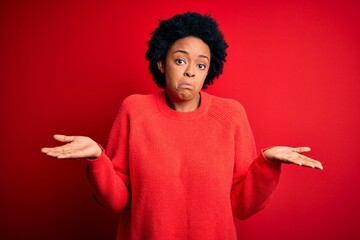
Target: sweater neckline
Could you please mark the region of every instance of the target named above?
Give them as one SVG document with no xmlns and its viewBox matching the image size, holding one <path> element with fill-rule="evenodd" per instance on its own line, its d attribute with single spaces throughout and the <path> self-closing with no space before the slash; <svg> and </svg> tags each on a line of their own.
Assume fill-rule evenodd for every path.
<svg viewBox="0 0 360 240">
<path fill-rule="evenodd" d="M 164 91 L 157 93 L 156 100 L 157 104 L 160 112 L 169 118 L 179 120 L 190 120 L 199 118 L 205 114 L 208 110 L 210 105 L 210 95 L 202 91 L 200 93 L 201 97 L 201 101 L 200 105 L 196 110 L 189 112 L 180 112 L 173 109 L 168 106 L 166 102 L 165 93 Z"/>
</svg>

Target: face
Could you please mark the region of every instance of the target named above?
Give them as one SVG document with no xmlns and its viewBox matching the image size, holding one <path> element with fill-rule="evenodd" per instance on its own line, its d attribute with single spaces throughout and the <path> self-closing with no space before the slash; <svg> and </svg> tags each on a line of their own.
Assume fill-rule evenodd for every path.
<svg viewBox="0 0 360 240">
<path fill-rule="evenodd" d="M 167 52 L 165 61 L 158 62 L 158 66 L 160 71 L 165 74 L 166 84 L 165 90 L 172 101 L 190 101 L 198 98 L 208 72 L 210 65 L 210 59 L 211 55 L 208 45 L 198 38 L 192 37 L 186 37 L 176 41 Z"/>
</svg>

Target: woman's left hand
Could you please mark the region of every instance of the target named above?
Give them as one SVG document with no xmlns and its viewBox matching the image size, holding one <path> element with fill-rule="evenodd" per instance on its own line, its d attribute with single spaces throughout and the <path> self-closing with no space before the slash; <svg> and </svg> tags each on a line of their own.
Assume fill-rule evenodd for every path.
<svg viewBox="0 0 360 240">
<path fill-rule="evenodd" d="M 292 164 L 295 164 L 306 167 L 315 168 L 322 170 L 323 170 L 323 166 L 322 166 L 321 162 L 318 161 L 308 157 L 302 154 L 302 153 L 309 152 L 311 149 L 308 147 L 300 147 L 294 148 L 282 146 L 277 146 L 268 149 L 264 151 L 264 156 L 269 160 L 273 162 Z"/>
</svg>

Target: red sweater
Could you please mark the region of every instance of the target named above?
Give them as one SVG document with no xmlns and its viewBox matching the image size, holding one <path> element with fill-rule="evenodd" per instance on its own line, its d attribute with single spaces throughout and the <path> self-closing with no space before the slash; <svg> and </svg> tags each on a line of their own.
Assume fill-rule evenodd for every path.
<svg viewBox="0 0 360 240">
<path fill-rule="evenodd" d="M 236 239 L 236 230 L 234 225 L 233 216 L 241 219 L 245 219 L 263 208 L 278 182 L 280 173 L 280 164 L 271 163 L 261 155 L 257 158 L 253 136 L 243 107 L 237 101 L 216 97 L 201 91 L 201 106 L 193 112 L 177 112 L 168 107 L 163 93 L 148 95 L 132 95 L 123 101 L 110 135 L 107 149 L 97 160 L 87 160 L 87 172 L 90 185 L 97 199 L 103 206 L 120 215 L 118 239 L 162 239 L 167 240 L 178 239 Z"/>
</svg>

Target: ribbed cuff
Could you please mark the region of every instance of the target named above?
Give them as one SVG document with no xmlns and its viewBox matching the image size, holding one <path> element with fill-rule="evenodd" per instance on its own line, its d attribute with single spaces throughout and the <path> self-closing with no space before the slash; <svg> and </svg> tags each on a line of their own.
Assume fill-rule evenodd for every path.
<svg viewBox="0 0 360 240">
<path fill-rule="evenodd" d="M 275 162 L 275 161 L 270 160 L 267 158 L 266 157 L 264 153 L 265 151 L 273 147 L 268 147 L 261 150 L 261 157 L 267 162 L 273 165 L 277 165 L 281 166 L 282 163 L 279 161 Z"/>
<path fill-rule="evenodd" d="M 95 161 L 103 157 L 103 156 L 105 152 L 104 148 L 98 143 L 97 143 L 99 147 L 100 147 L 102 152 L 101 153 L 99 157 L 95 158 L 87 158 L 88 161 Z"/>
</svg>

